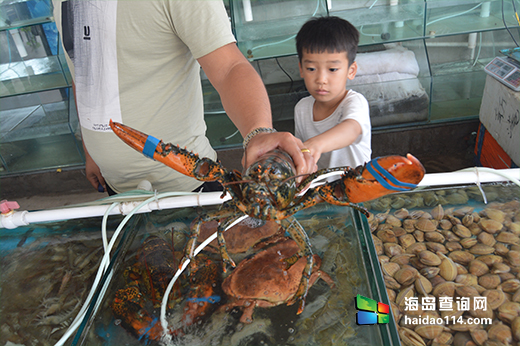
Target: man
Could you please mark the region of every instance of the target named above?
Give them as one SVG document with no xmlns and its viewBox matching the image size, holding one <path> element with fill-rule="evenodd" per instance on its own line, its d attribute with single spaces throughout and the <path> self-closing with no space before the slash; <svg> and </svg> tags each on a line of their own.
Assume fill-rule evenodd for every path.
<svg viewBox="0 0 520 346">
<path fill-rule="evenodd" d="M 235 45 L 227 14 L 222 1 L 72 1 L 54 0 L 54 16 L 65 47 L 67 60 L 73 76 L 76 101 L 86 156 L 86 177 L 96 189 L 99 185 L 116 193 L 134 189 L 141 180 L 148 180 L 157 191 L 191 191 L 200 187 L 201 182 L 176 172 L 160 163 L 151 161 L 127 146 L 112 133 L 108 125 L 110 119 L 124 124 L 156 137 L 192 150 L 202 156 L 216 159 L 216 154 L 206 138 L 200 77 L 200 66 L 218 92 L 227 114 L 248 142 L 242 163 L 246 167 L 265 152 L 280 147 L 293 157 L 299 175 L 314 170 L 313 157 L 303 148 L 303 143 L 289 133 L 278 133 L 273 130 L 268 96 L 259 76 Z"/>
</svg>

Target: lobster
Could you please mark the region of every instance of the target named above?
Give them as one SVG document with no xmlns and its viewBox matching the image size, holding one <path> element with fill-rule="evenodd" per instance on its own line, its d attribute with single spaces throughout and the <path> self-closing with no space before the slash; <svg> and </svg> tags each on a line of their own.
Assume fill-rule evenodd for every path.
<svg viewBox="0 0 520 346">
<path fill-rule="evenodd" d="M 368 216 L 366 209 L 356 204 L 392 193 L 410 190 L 416 187 L 425 174 L 425 169 L 415 157 L 408 153 L 406 157 L 398 156 L 387 156 L 375 159 L 357 168 L 339 167 L 319 170 L 305 178 L 297 185 L 295 177 L 295 168 L 292 158 L 284 151 L 277 149 L 263 155 L 242 174 L 236 170 L 228 171 L 220 163 L 205 157 L 200 157 L 184 148 L 163 141 L 122 124 L 110 121 L 110 125 L 115 134 L 131 147 L 147 156 L 164 164 L 183 174 L 201 181 L 219 181 L 224 187 L 224 194 L 229 193 L 232 199 L 224 203 L 221 209 L 201 216 L 194 228 L 190 239 L 187 244 L 183 261 L 193 258 L 196 243 L 201 223 L 215 220 L 219 221 L 217 236 L 221 256 L 226 270 L 226 265 L 235 266 L 227 251 L 223 233 L 227 227 L 244 214 L 256 219 L 277 221 L 282 225 L 299 246 L 300 251 L 290 258 L 284 259 L 288 267 L 296 262 L 302 257 L 307 260 L 299 286 L 293 297 L 288 301 L 288 305 L 298 302 L 298 314 L 303 312 L 313 266 L 313 255 L 308 237 L 305 231 L 292 215 L 299 211 L 322 202 L 355 208 Z M 325 173 L 343 171 L 340 179 L 302 191 L 311 182 Z"/>
</svg>

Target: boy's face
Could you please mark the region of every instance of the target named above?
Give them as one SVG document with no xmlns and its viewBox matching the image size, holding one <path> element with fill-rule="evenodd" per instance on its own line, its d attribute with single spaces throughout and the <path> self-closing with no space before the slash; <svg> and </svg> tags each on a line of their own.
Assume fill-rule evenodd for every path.
<svg viewBox="0 0 520 346">
<path fill-rule="evenodd" d="M 304 51 L 299 65 L 301 77 L 304 79 L 306 87 L 310 93 L 316 100 L 316 102 L 330 103 L 332 105 L 342 100 L 345 95 L 347 80 L 351 80 L 355 77 L 357 70 L 357 65 L 355 61 L 350 67 L 349 62 L 346 52 L 334 53 L 325 52 L 319 53 L 311 53 Z"/>
</svg>

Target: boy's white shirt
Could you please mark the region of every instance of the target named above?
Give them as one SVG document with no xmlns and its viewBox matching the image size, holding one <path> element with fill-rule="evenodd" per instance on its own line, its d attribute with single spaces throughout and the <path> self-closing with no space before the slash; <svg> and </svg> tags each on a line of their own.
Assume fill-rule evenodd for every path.
<svg viewBox="0 0 520 346">
<path fill-rule="evenodd" d="M 337 108 L 330 116 L 323 120 L 319 121 L 313 121 L 313 107 L 315 100 L 312 96 L 305 97 L 299 101 L 295 108 L 295 135 L 304 142 L 309 139 L 318 135 L 334 127 L 343 121 L 350 119 L 357 121 L 361 127 L 363 133 L 350 145 L 343 148 L 322 154 L 317 164 L 319 169 L 346 166 L 355 167 L 371 160 L 371 128 L 368 103 L 363 95 L 350 89 Z"/>
</svg>

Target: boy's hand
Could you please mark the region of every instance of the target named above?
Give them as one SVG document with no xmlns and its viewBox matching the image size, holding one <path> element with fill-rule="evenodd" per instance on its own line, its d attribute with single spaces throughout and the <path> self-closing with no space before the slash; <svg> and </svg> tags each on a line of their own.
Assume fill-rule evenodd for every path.
<svg viewBox="0 0 520 346">
<path fill-rule="evenodd" d="M 322 152 L 322 150 L 318 142 L 317 144 L 315 140 L 314 142 L 312 137 L 311 139 L 307 140 L 304 144 L 309 150 L 311 155 L 313 158 L 316 165 L 321 156 Z"/>
</svg>

